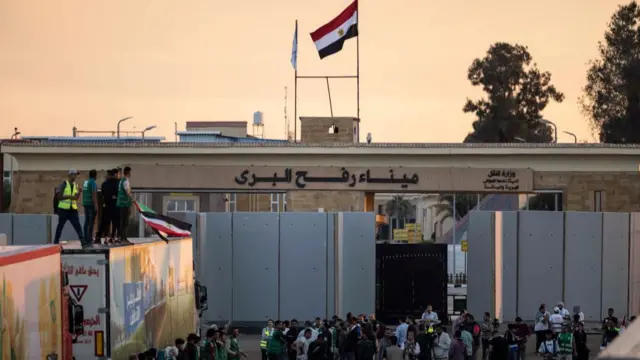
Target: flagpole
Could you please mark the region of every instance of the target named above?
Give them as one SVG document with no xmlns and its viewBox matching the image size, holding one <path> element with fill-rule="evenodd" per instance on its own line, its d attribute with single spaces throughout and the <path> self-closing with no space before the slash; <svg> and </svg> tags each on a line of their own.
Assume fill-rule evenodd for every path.
<svg viewBox="0 0 640 360">
<path fill-rule="evenodd" d="M 294 139 L 294 143 L 297 143 L 297 124 L 298 120 L 297 113 L 297 99 L 298 101 L 297 92 L 298 74 L 297 63 L 298 53 L 297 55 L 298 47 L 296 44 L 296 65 L 294 69 Z M 295 24 L 296 34 L 295 32 L 296 39 L 296 43 L 297 45 L 298 31 L 298 21 L 297 18 Z"/>
<path fill-rule="evenodd" d="M 358 2 L 356 20 L 356 24 L 358 32 L 356 39 L 356 58 L 357 66 L 356 70 L 357 92 L 357 117 L 360 121 L 360 56 L 359 52 L 360 46 L 359 47 L 360 32 L 361 28 L 360 26 L 359 15 L 360 11 L 359 6 L 359 0 Z"/>
</svg>

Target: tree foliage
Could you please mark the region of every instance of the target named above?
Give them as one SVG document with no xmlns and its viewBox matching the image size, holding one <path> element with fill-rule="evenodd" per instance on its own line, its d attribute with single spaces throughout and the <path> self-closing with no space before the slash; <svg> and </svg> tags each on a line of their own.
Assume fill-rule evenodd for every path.
<svg viewBox="0 0 640 360">
<path fill-rule="evenodd" d="M 474 60 L 468 70 L 468 78 L 473 86 L 480 86 L 487 96 L 475 101 L 468 99 L 463 109 L 464 113 L 473 113 L 477 119 L 473 124 L 473 131 L 466 137 L 465 142 L 515 142 L 520 138 L 527 142 L 549 142 L 553 140 L 552 132 L 548 124 L 542 122 L 542 112 L 551 101 L 562 102 L 565 96 L 551 84 L 551 73 L 540 71 L 525 46 L 502 43 L 492 44 L 483 59 L 478 58 Z"/>
<path fill-rule="evenodd" d="M 455 199 L 455 223 L 465 216 L 478 205 L 478 194 L 456 194 Z M 436 216 L 442 221 L 454 217 L 454 196 L 450 194 L 443 194 L 438 196 L 438 204 L 435 205 Z"/>
<path fill-rule="evenodd" d="M 414 213 L 412 204 L 402 196 L 396 195 L 390 200 L 386 203 L 386 212 L 388 216 L 392 217 L 396 217 L 400 219 L 407 219 L 413 217 Z"/>
<path fill-rule="evenodd" d="M 628 4 L 620 6 L 612 17 L 605 33 L 604 40 L 598 43 L 599 58 L 591 61 L 587 74 L 587 83 L 583 90 L 581 102 L 583 112 L 588 118 L 593 131 L 598 134 L 601 142 L 610 143 L 640 143 L 640 7 L 635 0 Z"/>
</svg>

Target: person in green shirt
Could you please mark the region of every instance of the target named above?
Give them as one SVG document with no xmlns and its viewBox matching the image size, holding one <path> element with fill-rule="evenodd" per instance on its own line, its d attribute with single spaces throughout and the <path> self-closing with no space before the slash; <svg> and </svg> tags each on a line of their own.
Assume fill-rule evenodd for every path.
<svg viewBox="0 0 640 360">
<path fill-rule="evenodd" d="M 206 334 L 206 339 L 200 351 L 200 355 L 199 360 L 213 360 L 217 359 L 217 345 L 219 337 L 219 334 L 217 330 L 213 328 L 208 328 Z"/>
<path fill-rule="evenodd" d="M 575 350 L 575 345 L 573 336 L 567 323 L 562 323 L 562 331 L 558 335 L 557 341 L 559 349 L 559 360 L 570 360 L 573 356 L 577 354 Z"/>
<path fill-rule="evenodd" d="M 120 241 L 125 244 L 130 244 L 130 243 L 127 237 L 127 230 L 129 223 L 129 218 L 131 214 L 131 209 L 134 199 L 131 190 L 129 179 L 131 175 L 131 167 L 126 166 L 123 171 L 123 178 L 119 181 L 116 203 L 119 213 L 119 229 L 118 233 L 120 237 Z"/>
<path fill-rule="evenodd" d="M 80 239 L 83 247 L 89 247 L 93 244 L 93 239 L 95 220 L 97 213 L 98 206 L 97 193 L 97 185 L 96 183 L 97 171 L 92 169 L 89 173 L 89 179 L 84 181 L 81 194 L 85 217 L 83 233 L 84 235 L 84 239 Z"/>
<path fill-rule="evenodd" d="M 227 360 L 228 358 L 228 353 L 229 349 L 227 347 L 228 339 L 226 333 L 222 330 L 218 330 L 218 334 L 216 343 L 215 344 L 215 360 Z"/>
<path fill-rule="evenodd" d="M 230 338 L 228 342 L 229 343 L 228 356 L 228 360 L 237 360 L 243 357 L 246 359 L 248 359 L 247 355 L 240 348 L 238 339 L 239 337 L 239 329 L 234 329 Z"/>
<path fill-rule="evenodd" d="M 270 360 L 286 360 L 286 344 L 284 335 L 283 330 L 284 330 L 282 321 L 275 321 L 275 328 L 271 337 L 268 341 L 267 348 L 267 353 Z"/>
</svg>

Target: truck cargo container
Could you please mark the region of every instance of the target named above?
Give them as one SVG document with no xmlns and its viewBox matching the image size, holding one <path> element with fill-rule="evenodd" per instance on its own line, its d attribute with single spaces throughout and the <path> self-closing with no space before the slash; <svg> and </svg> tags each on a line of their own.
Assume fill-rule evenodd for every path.
<svg viewBox="0 0 640 360">
<path fill-rule="evenodd" d="M 71 360 L 71 336 L 68 331 L 70 324 L 67 320 L 68 310 L 67 294 L 63 291 L 66 280 L 61 271 L 61 246 L 51 245 L 42 246 L 0 246 L 0 324 L 2 328 L 0 346 L 0 359 L 13 360 Z"/>
<path fill-rule="evenodd" d="M 76 359 L 111 359 L 115 360 L 128 359 L 129 355 L 145 351 L 150 348 L 163 348 L 174 343 L 175 338 L 184 338 L 198 327 L 198 307 L 196 297 L 191 237 L 166 241 L 159 239 L 129 239 L 134 245 L 129 245 L 81 249 L 79 242 L 72 242 L 63 246 L 62 255 L 63 270 L 68 274 L 70 292 L 75 300 L 84 308 L 84 331 L 73 343 L 73 353 Z"/>
</svg>

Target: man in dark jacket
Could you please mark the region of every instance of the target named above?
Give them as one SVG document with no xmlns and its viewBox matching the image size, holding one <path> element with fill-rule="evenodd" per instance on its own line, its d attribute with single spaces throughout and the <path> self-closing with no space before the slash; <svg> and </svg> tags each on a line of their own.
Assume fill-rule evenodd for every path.
<svg viewBox="0 0 640 360">
<path fill-rule="evenodd" d="M 285 335 L 285 340 L 286 340 L 288 356 L 289 360 L 295 360 L 297 354 L 295 346 L 295 343 L 299 334 L 298 320 L 292 319 L 288 330 Z"/>
<path fill-rule="evenodd" d="M 308 360 L 327 360 L 327 345 L 324 340 L 324 336 L 318 336 L 314 342 L 309 345 L 308 354 Z"/>
<path fill-rule="evenodd" d="M 101 193 L 103 201 L 99 231 L 97 238 L 98 242 L 102 236 L 110 239 L 105 241 L 105 243 L 112 241 L 116 238 L 119 225 L 119 214 L 116 206 L 120 169 L 112 169 L 107 172 L 107 177 L 101 186 Z M 109 233 L 109 226 L 111 230 Z"/>
</svg>

